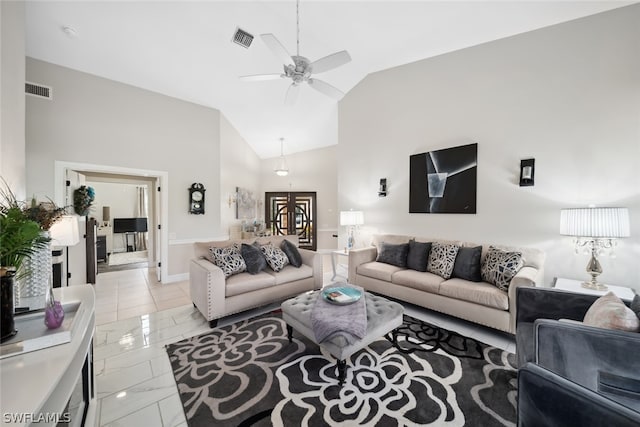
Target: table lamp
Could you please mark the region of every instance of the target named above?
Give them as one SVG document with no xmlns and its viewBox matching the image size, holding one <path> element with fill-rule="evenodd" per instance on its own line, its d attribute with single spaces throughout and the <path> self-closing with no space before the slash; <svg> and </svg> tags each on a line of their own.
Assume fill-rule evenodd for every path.
<svg viewBox="0 0 640 427">
<path fill-rule="evenodd" d="M 349 249 L 353 248 L 355 244 L 354 233 L 355 228 L 360 225 L 364 224 L 363 217 L 363 211 L 340 211 L 340 226 L 348 226 L 349 234 L 347 242 L 347 248 Z"/>
<path fill-rule="evenodd" d="M 80 241 L 79 234 L 78 223 L 77 216 L 71 215 L 64 215 L 61 219 L 52 226 L 50 230 L 51 242 L 52 246 L 62 247 L 66 247 L 66 258 L 67 286 L 69 286 L 69 246 L 74 246 Z"/>
</svg>

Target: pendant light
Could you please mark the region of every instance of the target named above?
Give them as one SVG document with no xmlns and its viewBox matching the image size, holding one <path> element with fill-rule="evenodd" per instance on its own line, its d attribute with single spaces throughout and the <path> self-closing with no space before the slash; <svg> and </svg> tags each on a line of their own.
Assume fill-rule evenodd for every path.
<svg viewBox="0 0 640 427">
<path fill-rule="evenodd" d="M 281 146 L 281 155 L 278 160 L 276 166 L 275 170 L 274 168 L 275 173 L 279 176 L 287 176 L 289 172 L 289 170 L 287 166 L 286 158 L 284 157 L 283 150 L 283 144 L 284 138 L 280 138 Z"/>
</svg>

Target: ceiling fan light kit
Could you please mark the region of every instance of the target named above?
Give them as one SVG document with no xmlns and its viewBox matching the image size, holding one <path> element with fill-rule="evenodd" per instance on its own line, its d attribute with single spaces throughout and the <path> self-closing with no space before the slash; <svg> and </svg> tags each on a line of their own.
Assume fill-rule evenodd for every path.
<svg viewBox="0 0 640 427">
<path fill-rule="evenodd" d="M 343 92 L 326 82 L 313 78 L 311 75 L 325 72 L 334 69 L 351 61 L 351 57 L 346 50 L 334 53 L 312 62 L 307 58 L 299 54 L 299 0 L 296 4 L 297 45 L 296 55 L 290 55 L 286 49 L 273 34 L 261 34 L 260 37 L 267 46 L 283 63 L 283 74 L 267 74 L 242 76 L 241 79 L 247 81 L 258 81 L 273 80 L 281 78 L 291 79 L 292 82 L 285 96 L 285 104 L 293 105 L 297 98 L 300 84 L 306 83 L 319 92 L 334 99 L 338 100 L 345 96 Z"/>
</svg>

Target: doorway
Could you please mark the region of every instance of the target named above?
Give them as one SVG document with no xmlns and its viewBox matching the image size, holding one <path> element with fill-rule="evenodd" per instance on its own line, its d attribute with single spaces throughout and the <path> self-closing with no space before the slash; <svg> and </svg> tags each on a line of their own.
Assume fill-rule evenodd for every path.
<svg viewBox="0 0 640 427">
<path fill-rule="evenodd" d="M 267 229 L 271 231 L 272 235 L 298 235 L 300 248 L 313 250 L 317 250 L 316 203 L 316 192 L 265 192 L 265 220 Z"/>
<path fill-rule="evenodd" d="M 149 191 L 149 237 L 153 244 L 154 256 L 148 257 L 155 260 L 157 280 L 160 282 L 167 277 L 168 253 L 168 232 L 162 224 L 168 224 L 168 196 L 165 190 L 168 186 L 168 172 L 115 167 L 101 165 L 55 161 L 55 199 L 57 203 L 66 206 L 70 205 L 66 199 L 72 190 L 67 187 L 68 170 L 83 176 L 91 176 L 93 180 L 97 177 L 108 177 L 122 179 L 135 179 L 151 182 L 150 186 L 154 191 Z M 86 260 L 86 252 L 83 245 L 77 245 L 74 250 Z M 76 277 L 84 277 L 83 273 L 79 272 Z"/>
</svg>

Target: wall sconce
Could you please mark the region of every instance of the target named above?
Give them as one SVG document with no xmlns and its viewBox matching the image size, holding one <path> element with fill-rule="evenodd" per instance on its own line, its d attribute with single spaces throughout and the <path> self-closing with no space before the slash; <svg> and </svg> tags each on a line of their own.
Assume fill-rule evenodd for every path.
<svg viewBox="0 0 640 427">
<path fill-rule="evenodd" d="M 237 195 L 233 195 L 229 194 L 227 202 L 228 204 L 228 206 L 230 209 L 232 205 L 236 203 L 237 199 Z"/>
<path fill-rule="evenodd" d="M 519 186 L 534 186 L 535 163 L 535 159 L 525 159 L 521 160 L 520 169 L 520 177 Z"/>
<path fill-rule="evenodd" d="M 380 180 L 379 187 L 378 196 L 381 197 L 386 197 L 387 193 L 387 179 L 385 178 L 381 178 Z"/>
</svg>

